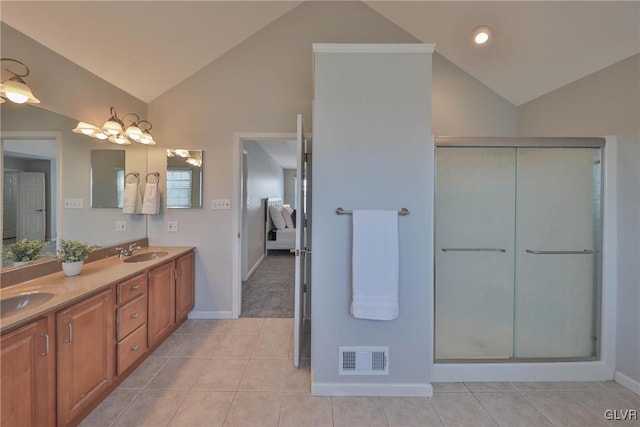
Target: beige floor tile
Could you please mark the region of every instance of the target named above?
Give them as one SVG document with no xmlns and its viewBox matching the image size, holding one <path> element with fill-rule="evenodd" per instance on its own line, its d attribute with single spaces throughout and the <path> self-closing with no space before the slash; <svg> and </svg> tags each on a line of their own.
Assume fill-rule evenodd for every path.
<svg viewBox="0 0 640 427">
<path fill-rule="evenodd" d="M 390 427 L 422 427 L 441 426 L 443 425 L 435 411 L 427 398 L 409 397 L 401 398 L 381 398 L 388 423 Z"/>
<path fill-rule="evenodd" d="M 252 352 L 258 337 L 258 335 L 226 335 L 222 340 L 219 346 L 213 352 L 212 357 L 217 358 L 237 358 L 248 359 Z"/>
<path fill-rule="evenodd" d="M 268 359 L 256 359 L 248 361 L 246 368 L 237 390 L 248 391 L 281 391 L 283 388 L 287 367 L 290 362 L 288 360 Z"/>
<path fill-rule="evenodd" d="M 226 427 L 274 427 L 278 425 L 279 415 L 282 395 L 280 393 L 258 392 L 237 392 L 231 406 L 224 425 Z"/>
<path fill-rule="evenodd" d="M 523 395 L 532 405 L 554 425 L 566 427 L 581 427 L 604 426 L 605 424 L 597 418 L 598 416 L 589 411 L 588 408 L 578 403 L 569 396 L 568 392 L 524 392 Z"/>
<path fill-rule="evenodd" d="M 458 382 L 460 383 L 432 383 L 433 390 L 437 393 L 452 392 L 469 392 L 468 388 L 466 387 L 464 383 Z"/>
<path fill-rule="evenodd" d="M 173 356 L 180 347 L 189 337 L 188 335 L 179 335 L 171 334 L 153 353 L 153 357 L 169 357 Z"/>
<path fill-rule="evenodd" d="M 192 334 L 197 328 L 199 324 L 200 320 L 198 319 L 186 319 L 174 333 L 175 334 Z"/>
<path fill-rule="evenodd" d="M 377 397 L 331 397 L 334 426 L 339 427 L 365 427 L 388 426 L 381 400 Z"/>
<path fill-rule="evenodd" d="M 310 392 L 311 386 L 311 378 L 310 359 L 300 359 L 300 367 L 295 367 L 290 360 L 287 369 L 284 391 L 293 392 Z"/>
<path fill-rule="evenodd" d="M 201 374 L 209 359 L 193 358 L 172 358 L 165 364 L 155 377 L 146 387 L 148 389 L 161 389 L 184 390 L 189 390 Z"/>
<path fill-rule="evenodd" d="M 227 333 L 234 321 L 230 319 L 197 319 L 195 328 L 193 332 L 195 334 L 205 334 L 224 335 Z"/>
<path fill-rule="evenodd" d="M 163 358 L 152 356 L 148 358 L 137 368 L 120 384 L 119 388 L 144 388 L 154 377 L 169 360 L 169 358 Z"/>
<path fill-rule="evenodd" d="M 252 353 L 251 358 L 260 359 L 288 359 L 288 354 L 292 339 L 291 334 L 266 334 L 263 332 L 258 337 Z"/>
<path fill-rule="evenodd" d="M 260 333 L 265 319 L 263 318 L 239 318 L 234 320 L 228 332 L 229 334 L 238 335 L 256 335 Z"/>
<path fill-rule="evenodd" d="M 571 391 L 575 390 L 602 389 L 601 383 L 595 382 L 581 382 L 567 381 L 565 382 L 513 382 L 511 383 L 516 390 L 523 391 Z"/>
<path fill-rule="evenodd" d="M 445 426 L 472 426 L 476 427 L 485 426 L 495 426 L 497 425 L 493 419 L 471 393 L 436 393 L 431 400 L 431 404 L 442 421 Z"/>
<path fill-rule="evenodd" d="M 237 390 L 248 361 L 247 359 L 209 359 L 203 370 L 199 376 L 196 382 L 193 386 L 193 390 L 235 391 Z"/>
<path fill-rule="evenodd" d="M 602 389 L 600 390 L 590 390 L 567 392 L 566 394 L 578 403 L 587 408 L 602 421 L 606 422 L 610 420 L 607 415 L 614 416 L 617 414 L 611 411 L 617 411 L 618 418 L 622 418 L 622 411 L 634 409 L 640 413 L 640 407 L 633 407 L 628 400 L 624 398 L 622 394 L 617 393 L 618 390 L 611 391 L 611 390 Z M 628 418 L 624 420 L 620 419 L 616 421 L 620 426 L 635 425 L 640 426 L 640 420 Z"/>
<path fill-rule="evenodd" d="M 138 396 L 118 419 L 113 424 L 114 427 L 153 427 L 166 426 L 169 421 L 179 407 L 187 393 L 186 391 L 168 390 L 142 390 Z"/>
<path fill-rule="evenodd" d="M 464 384 L 469 391 L 474 392 L 487 392 L 510 391 L 515 391 L 515 389 L 511 383 L 507 382 L 468 382 Z"/>
<path fill-rule="evenodd" d="M 597 383 L 604 387 L 602 388 L 609 389 L 622 389 L 627 390 L 624 386 L 613 380 L 609 380 L 611 381 L 602 381 Z"/>
<path fill-rule="evenodd" d="M 129 404 L 134 401 L 140 391 L 136 389 L 116 389 L 95 409 L 81 422 L 80 427 L 101 427 L 110 425 L 118 416 L 122 414 Z"/>
<path fill-rule="evenodd" d="M 487 392 L 478 393 L 476 397 L 485 409 L 500 426 L 511 427 L 552 427 L 552 424 L 540 413 L 518 392 L 497 392 L 495 393 Z"/>
<path fill-rule="evenodd" d="M 640 410 L 640 394 L 635 393 L 625 388 L 620 390 L 615 390 L 615 394 L 627 400 L 634 407 Z M 639 416 L 640 418 L 640 414 L 639 412 Z"/>
<path fill-rule="evenodd" d="M 293 332 L 293 318 L 268 318 L 264 320 L 262 328 L 261 333 L 276 334 L 286 334 L 291 335 Z"/>
<path fill-rule="evenodd" d="M 329 427 L 333 426 L 331 403 L 331 398 L 327 397 L 318 397 L 310 396 L 309 393 L 284 393 L 282 397 L 282 402 L 280 410 L 280 416 L 279 427 L 322 427 L 326 426 Z"/>
<path fill-rule="evenodd" d="M 191 391 L 186 397 L 177 411 L 169 424 L 170 427 L 219 427 L 223 425 L 234 396 L 234 392 L 196 391 Z"/>
<path fill-rule="evenodd" d="M 190 336 L 188 340 L 174 353 L 173 357 L 203 357 L 207 358 L 211 356 L 216 348 L 220 346 L 225 336 L 221 335 L 195 334 Z"/>
</svg>

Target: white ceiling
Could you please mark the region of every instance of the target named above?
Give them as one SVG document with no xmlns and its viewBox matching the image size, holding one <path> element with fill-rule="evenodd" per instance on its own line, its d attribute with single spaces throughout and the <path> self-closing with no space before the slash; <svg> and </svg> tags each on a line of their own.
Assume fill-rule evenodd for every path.
<svg viewBox="0 0 640 427">
<path fill-rule="evenodd" d="M 401 1 L 368 1 L 367 5 L 425 43 L 436 43 L 436 51 L 463 69 L 515 105 L 519 105 L 640 52 L 640 1 L 586 1 L 550 2 L 528 1 L 467 2 Z M 151 101 L 298 5 L 300 1 L 83 1 L 3 1 L 1 7 L 2 21 L 145 102 Z M 490 25 L 496 35 L 488 47 L 476 48 L 470 44 L 470 31 L 477 25 Z"/>
</svg>

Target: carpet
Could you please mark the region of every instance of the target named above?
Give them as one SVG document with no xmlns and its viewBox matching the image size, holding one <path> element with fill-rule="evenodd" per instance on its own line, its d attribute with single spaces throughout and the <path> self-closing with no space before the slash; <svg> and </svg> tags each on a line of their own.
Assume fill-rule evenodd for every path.
<svg viewBox="0 0 640 427">
<path fill-rule="evenodd" d="M 294 315 L 294 268 L 295 256 L 287 251 L 271 251 L 248 280 L 242 283 L 242 310 L 241 317 L 284 318 L 290 318 Z"/>
</svg>

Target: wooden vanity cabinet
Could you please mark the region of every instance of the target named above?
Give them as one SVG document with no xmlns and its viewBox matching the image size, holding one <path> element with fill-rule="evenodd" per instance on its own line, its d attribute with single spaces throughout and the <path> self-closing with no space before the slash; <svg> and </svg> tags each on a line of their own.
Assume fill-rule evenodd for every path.
<svg viewBox="0 0 640 427">
<path fill-rule="evenodd" d="M 120 375 L 145 354 L 147 349 L 147 293 L 148 285 L 146 272 L 125 281 L 117 285 L 117 295 L 118 307 L 116 313 L 116 329 L 117 375 Z"/>
<path fill-rule="evenodd" d="M 49 426 L 55 424 L 55 366 L 54 335 L 53 315 L 30 323 L 11 332 L 4 334 L 0 340 L 0 357 L 1 423 L 1 427 L 25 426 L 23 427 Z"/>
<path fill-rule="evenodd" d="M 147 324 L 148 336 L 148 345 L 150 349 L 158 344 L 169 334 L 173 331 L 176 322 L 175 309 L 175 279 L 174 266 L 175 262 L 173 260 L 150 270 L 148 274 L 148 320 Z"/>
<path fill-rule="evenodd" d="M 176 282 L 175 286 L 176 300 L 176 322 L 179 323 L 186 319 L 189 312 L 194 308 L 195 298 L 195 291 L 194 287 L 195 277 L 195 252 L 191 252 L 176 259 L 175 263 L 176 273 Z"/>
<path fill-rule="evenodd" d="M 58 425 L 69 425 L 77 417 L 86 416 L 86 410 L 94 405 L 111 386 L 114 378 L 115 362 L 115 286 L 110 289 L 83 300 L 59 312 L 56 317 L 57 345 L 57 382 L 58 396 L 57 411 Z"/>
</svg>

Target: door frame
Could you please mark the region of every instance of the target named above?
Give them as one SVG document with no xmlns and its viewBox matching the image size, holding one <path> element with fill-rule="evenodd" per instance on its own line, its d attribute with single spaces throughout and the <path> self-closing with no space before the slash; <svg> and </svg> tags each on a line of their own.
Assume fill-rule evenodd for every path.
<svg viewBox="0 0 640 427">
<path fill-rule="evenodd" d="M 62 183 L 62 163 L 63 159 L 62 150 L 62 132 L 58 131 L 0 131 L 0 160 L 0 170 L 4 170 L 4 159 L 3 152 L 5 139 L 12 140 L 35 140 L 42 139 L 55 140 L 56 144 L 56 169 L 55 173 L 56 181 L 56 195 L 55 200 L 56 206 L 55 210 L 56 214 L 56 236 L 50 239 L 57 242 L 60 236 L 64 236 L 63 231 L 62 208 L 63 204 Z M 0 236 L 2 233 L 3 218 L 0 215 Z"/>
</svg>

